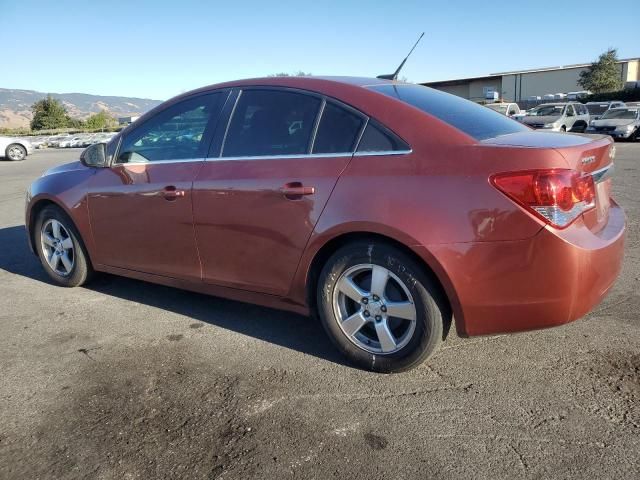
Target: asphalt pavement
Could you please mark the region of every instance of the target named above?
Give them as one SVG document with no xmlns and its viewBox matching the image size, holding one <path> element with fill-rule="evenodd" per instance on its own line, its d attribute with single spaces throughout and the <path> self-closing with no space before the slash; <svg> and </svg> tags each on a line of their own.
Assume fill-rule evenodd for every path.
<svg viewBox="0 0 640 480">
<path fill-rule="evenodd" d="M 413 371 L 396 375 L 371 374 L 346 365 L 315 322 L 301 316 L 103 274 L 86 288 L 66 289 L 53 286 L 26 245 L 23 220 L 26 185 L 48 168 L 79 158 L 79 149 L 37 151 L 24 162 L 0 162 L 0 479 L 135 479 L 169 478 L 210 479 L 414 479 L 515 479 L 519 478 L 640 479 L 640 144 L 618 144 L 613 197 L 625 208 L 628 218 L 626 256 L 622 276 L 605 301 L 584 319 L 559 328 L 515 335 L 461 339 L 453 332 L 431 360 Z"/>
</svg>

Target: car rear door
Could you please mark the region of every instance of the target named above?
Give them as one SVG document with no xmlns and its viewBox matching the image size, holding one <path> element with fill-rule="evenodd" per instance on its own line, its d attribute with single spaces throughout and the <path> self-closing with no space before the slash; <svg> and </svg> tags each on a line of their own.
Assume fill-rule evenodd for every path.
<svg viewBox="0 0 640 480">
<path fill-rule="evenodd" d="M 182 279 L 201 281 L 201 269 L 194 235 L 192 207 L 192 190 L 193 182 L 203 163 L 224 102 L 230 92 L 219 91 L 188 97 L 170 105 L 123 135 L 110 168 L 97 169 L 90 183 L 88 201 L 91 224 L 95 239 L 97 264 Z"/>
<path fill-rule="evenodd" d="M 214 151 L 204 164 L 194 184 L 194 222 L 205 282 L 230 287 L 284 296 L 288 291 L 302 253 L 340 174 L 348 164 L 367 120 L 361 113 L 315 94 L 289 89 L 265 88 L 247 88 L 240 91 L 219 151 Z"/>
</svg>

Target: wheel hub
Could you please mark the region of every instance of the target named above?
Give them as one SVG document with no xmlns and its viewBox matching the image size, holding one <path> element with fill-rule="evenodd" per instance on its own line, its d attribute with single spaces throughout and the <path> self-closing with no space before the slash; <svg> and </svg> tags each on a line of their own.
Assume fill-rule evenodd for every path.
<svg viewBox="0 0 640 480">
<path fill-rule="evenodd" d="M 416 324 L 416 308 L 407 286 L 392 272 L 383 266 L 371 264 L 360 264 L 347 269 L 339 278 L 333 293 L 333 309 L 339 326 L 350 341 L 363 350 L 376 354 L 391 354 L 403 348 L 413 336 Z"/>
</svg>

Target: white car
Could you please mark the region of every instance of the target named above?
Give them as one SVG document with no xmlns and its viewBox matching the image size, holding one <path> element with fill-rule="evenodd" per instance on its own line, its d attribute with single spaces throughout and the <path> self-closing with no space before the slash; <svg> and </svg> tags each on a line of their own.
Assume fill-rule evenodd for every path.
<svg viewBox="0 0 640 480">
<path fill-rule="evenodd" d="M 494 103 L 485 105 L 486 107 L 491 109 L 508 117 L 512 117 L 521 113 L 519 106 L 515 103 Z"/>
<path fill-rule="evenodd" d="M 73 137 L 71 136 L 66 139 L 60 140 L 58 144 L 59 149 L 60 148 L 68 148 L 73 147 L 75 143 L 82 139 L 79 137 Z"/>
<path fill-rule="evenodd" d="M 0 156 L 12 161 L 19 161 L 24 160 L 27 156 L 33 152 L 33 148 L 30 142 L 24 138 L 6 137 L 0 136 Z"/>
</svg>

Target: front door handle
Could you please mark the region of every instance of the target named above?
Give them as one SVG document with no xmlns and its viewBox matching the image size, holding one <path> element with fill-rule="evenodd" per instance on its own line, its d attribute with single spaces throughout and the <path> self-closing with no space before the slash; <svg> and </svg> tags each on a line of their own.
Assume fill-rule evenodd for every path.
<svg viewBox="0 0 640 480">
<path fill-rule="evenodd" d="M 167 186 L 163 189 L 162 194 L 167 201 L 173 201 L 180 197 L 184 197 L 185 196 L 185 192 L 186 191 L 177 189 L 175 186 L 169 185 L 171 186 Z"/>
<path fill-rule="evenodd" d="M 285 185 L 280 189 L 286 198 L 294 200 L 302 198 L 302 196 L 311 195 L 315 194 L 315 187 L 309 186 L 305 186 L 300 182 L 290 182 Z"/>
</svg>

